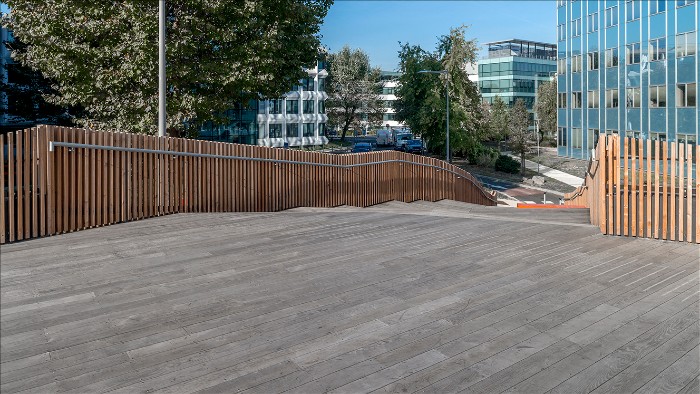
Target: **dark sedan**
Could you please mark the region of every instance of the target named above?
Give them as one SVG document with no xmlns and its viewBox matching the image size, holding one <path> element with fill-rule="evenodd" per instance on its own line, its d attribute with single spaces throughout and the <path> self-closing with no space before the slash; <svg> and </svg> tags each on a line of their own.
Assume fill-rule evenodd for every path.
<svg viewBox="0 0 700 394">
<path fill-rule="evenodd" d="M 422 140 L 407 140 L 404 146 L 404 151 L 408 153 L 413 153 L 422 154 L 424 153 L 424 149 L 423 145 Z"/>
</svg>

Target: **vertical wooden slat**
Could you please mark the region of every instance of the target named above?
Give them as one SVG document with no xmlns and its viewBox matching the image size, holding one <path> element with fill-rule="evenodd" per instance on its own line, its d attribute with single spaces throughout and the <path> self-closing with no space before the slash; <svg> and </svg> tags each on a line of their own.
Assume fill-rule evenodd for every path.
<svg viewBox="0 0 700 394">
<path fill-rule="evenodd" d="M 670 207 L 668 213 L 670 217 L 670 236 L 666 239 L 675 240 L 676 234 L 676 198 L 677 194 L 676 189 L 676 185 L 675 183 L 677 174 L 676 170 L 677 164 L 676 162 L 677 158 L 676 153 L 677 147 L 677 143 L 669 143 L 671 150 L 671 156 L 670 163 L 671 169 L 670 174 Z"/>
<path fill-rule="evenodd" d="M 607 146 L 606 155 L 607 164 L 606 166 L 607 172 L 606 176 L 607 186 L 607 230 L 606 234 L 611 235 L 615 233 L 614 226 L 615 210 L 614 205 L 616 201 L 616 195 L 614 189 L 615 185 L 614 180 L 615 171 L 614 166 L 614 157 L 616 156 L 615 149 L 615 137 L 606 135 Z"/>
<path fill-rule="evenodd" d="M 685 150 L 685 143 L 677 143 L 678 147 L 678 183 L 677 188 L 678 202 L 677 207 L 678 213 L 673 217 L 677 216 L 678 237 L 677 241 L 683 241 L 685 236 L 684 232 L 684 221 L 685 217 L 684 212 L 684 188 L 685 184 L 684 180 Z"/>
<path fill-rule="evenodd" d="M 24 159 L 26 155 L 24 149 L 23 136 L 24 130 L 15 131 L 16 151 L 16 184 L 15 192 L 17 204 L 16 219 L 16 240 L 24 240 L 24 200 L 23 196 L 24 192 L 23 178 L 24 170 Z"/>
<path fill-rule="evenodd" d="M 7 199 L 6 195 L 5 180 L 5 136 L 0 133 L 0 244 L 5 244 L 7 241 L 6 233 L 7 229 L 6 222 L 6 211 L 5 202 Z"/>
<path fill-rule="evenodd" d="M 662 157 L 660 152 L 660 148 L 661 142 L 660 140 L 653 141 L 654 149 L 654 159 L 655 157 L 654 166 L 654 213 L 653 215 L 654 219 L 653 223 L 654 231 L 653 237 L 659 239 L 659 230 L 661 226 L 660 222 L 661 218 L 660 207 L 661 192 L 660 179 L 660 164 L 662 161 Z"/>
<path fill-rule="evenodd" d="M 87 175 L 84 171 L 85 153 L 87 149 L 81 148 L 77 148 L 75 154 L 75 167 L 77 172 L 76 177 L 76 195 L 74 201 L 76 205 L 75 209 L 76 219 L 76 229 L 82 229 L 86 228 L 84 218 L 85 205 L 84 204 L 84 188 L 86 176 Z M 84 130 L 77 130 L 75 133 L 75 141 L 80 144 L 85 143 L 85 134 Z"/>
<path fill-rule="evenodd" d="M 646 196 L 645 200 L 646 208 L 646 226 L 645 235 L 648 239 L 652 237 L 652 142 L 649 138 L 646 141 L 646 152 L 645 156 L 646 162 Z"/>
<path fill-rule="evenodd" d="M 624 171 L 622 180 L 623 206 L 622 204 L 623 212 L 623 222 L 622 235 L 629 236 L 629 196 L 630 192 L 629 187 L 629 160 L 630 152 L 629 148 L 630 144 L 630 138 L 621 138 L 621 142 L 623 143 L 623 165 Z"/>
<path fill-rule="evenodd" d="M 692 212 L 693 208 L 693 171 L 692 167 L 693 161 L 693 149 L 691 144 L 686 144 L 687 153 L 686 154 L 687 169 L 686 200 L 687 205 L 686 208 L 686 242 L 693 242 L 693 216 Z M 697 177 L 697 171 L 700 171 L 696 166 L 695 172 Z M 696 221 L 698 213 L 696 213 Z"/>
<path fill-rule="evenodd" d="M 71 231 L 70 224 L 70 192 L 71 180 L 69 162 L 69 157 L 72 153 L 69 148 L 62 148 L 62 172 L 63 176 L 62 187 L 63 226 L 62 231 L 66 233 Z M 61 140 L 65 142 L 69 142 L 73 129 L 62 127 L 62 135 Z"/>
<path fill-rule="evenodd" d="M 668 240 L 668 225 L 670 204 L 669 189 L 668 187 L 670 180 L 668 175 L 670 171 L 669 147 L 666 141 L 661 141 L 661 156 L 663 157 L 661 174 L 663 178 L 661 182 L 663 187 L 662 194 L 662 206 L 661 210 L 662 220 L 662 224 L 661 239 Z"/>
<path fill-rule="evenodd" d="M 597 179 L 596 180 L 598 189 L 596 199 L 596 204 L 598 207 L 598 226 L 603 234 L 607 234 L 608 222 L 609 218 L 606 216 L 607 212 L 608 195 L 606 191 L 607 179 L 607 170 L 608 143 L 607 138 L 603 137 L 598 143 L 596 150 L 598 162 L 598 166 L 596 174 Z"/>
<path fill-rule="evenodd" d="M 8 241 L 12 242 L 16 240 L 16 202 L 15 198 L 16 194 L 15 185 L 15 168 L 17 161 L 15 158 L 17 155 L 17 149 L 14 141 L 15 137 L 15 133 L 9 132 L 11 133 L 7 133 L 7 141 L 8 147 L 7 151 L 8 171 L 8 180 L 7 184 L 8 190 L 8 231 L 9 229 Z"/>
<path fill-rule="evenodd" d="M 39 236 L 45 236 L 47 232 L 47 215 L 46 194 L 48 189 L 47 184 L 47 174 L 46 170 L 48 151 L 47 130 L 47 126 L 40 126 L 38 138 L 39 142 L 39 207 L 40 211 L 39 226 Z"/>
<path fill-rule="evenodd" d="M 68 210 L 66 214 L 68 216 L 66 232 L 72 232 L 77 230 L 77 212 L 78 208 L 77 197 L 77 165 L 79 152 L 77 148 L 67 148 L 68 153 L 67 172 L 68 175 L 65 181 L 66 181 L 68 192 Z M 65 136 L 65 142 L 76 142 L 76 129 L 71 128 Z"/>
<path fill-rule="evenodd" d="M 39 154 L 39 144 L 38 128 L 33 128 L 32 130 L 30 143 L 32 151 L 31 166 L 32 171 L 31 184 L 31 232 L 30 236 L 34 238 L 38 237 L 39 233 L 39 223 L 38 216 L 39 214 L 38 203 L 39 183 L 38 185 L 40 165 L 38 160 Z M 0 165 L 2 165 L 2 161 L 0 161 Z"/>
<path fill-rule="evenodd" d="M 631 207 L 630 219 L 630 236 L 637 236 L 637 214 L 638 186 L 636 181 L 637 167 L 638 146 L 636 138 L 633 138 L 629 141 L 631 142 L 630 157 L 631 185 L 631 190 L 629 194 L 631 199 L 630 203 Z"/>
<path fill-rule="evenodd" d="M 613 180 L 616 190 L 616 206 L 614 214 L 615 216 L 615 235 L 622 235 L 622 218 L 623 210 L 622 206 L 623 202 L 622 178 L 621 170 L 622 172 L 622 151 L 624 143 L 624 139 L 618 136 L 614 136 L 615 144 L 615 173 Z"/>
<path fill-rule="evenodd" d="M 695 217 L 695 242 L 700 244 L 700 145 L 696 145 L 695 152 Z"/>
<path fill-rule="evenodd" d="M 114 151 L 111 150 L 107 152 L 107 174 L 108 172 L 106 192 L 107 190 L 107 222 L 110 224 L 114 223 L 115 214 L 114 209 L 115 198 L 115 193 L 118 189 L 115 184 L 115 156 Z M 115 133 L 109 133 L 109 139 L 105 144 L 112 147 L 115 146 Z"/>
<path fill-rule="evenodd" d="M 24 175 L 23 179 L 24 183 L 23 187 L 24 191 L 24 210 L 23 214 L 24 220 L 24 238 L 27 239 L 31 238 L 31 196 L 32 192 L 31 185 L 31 174 L 33 171 L 34 166 L 32 162 L 32 156 L 31 135 L 33 133 L 33 129 L 27 129 L 23 131 L 24 145 L 23 163 L 24 167 L 23 173 Z"/>
</svg>

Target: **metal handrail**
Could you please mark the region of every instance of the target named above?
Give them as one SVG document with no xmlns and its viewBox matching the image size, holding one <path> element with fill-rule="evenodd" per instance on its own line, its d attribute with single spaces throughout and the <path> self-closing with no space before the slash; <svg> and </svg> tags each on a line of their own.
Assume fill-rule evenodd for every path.
<svg viewBox="0 0 700 394">
<path fill-rule="evenodd" d="M 89 149 L 99 149 L 113 151 L 118 151 L 140 153 L 148 153 L 178 156 L 209 158 L 258 162 L 281 163 L 291 164 L 348 169 L 381 164 L 394 163 L 402 163 L 437 169 L 439 171 L 445 171 L 461 178 L 467 179 L 473 184 L 486 196 L 493 200 L 493 196 L 488 193 L 473 179 L 450 169 L 440 167 L 435 165 L 398 159 L 376 161 L 364 163 L 350 164 L 340 164 L 320 163 L 278 159 L 264 158 L 257 158 L 238 156 L 198 153 L 148 149 L 98 145 L 87 144 L 58 141 L 49 141 L 49 151 L 53 152 L 56 147 L 78 148 Z"/>
</svg>

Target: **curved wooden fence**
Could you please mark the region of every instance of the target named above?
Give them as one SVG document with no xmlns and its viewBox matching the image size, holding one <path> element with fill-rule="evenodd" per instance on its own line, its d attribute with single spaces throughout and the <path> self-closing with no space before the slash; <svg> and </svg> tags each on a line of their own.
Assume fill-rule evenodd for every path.
<svg viewBox="0 0 700 394">
<path fill-rule="evenodd" d="M 340 155 L 233 144 L 49 126 L 41 126 L 0 136 L 1 151 L 0 188 L 3 192 L 3 202 L 0 206 L 0 243 L 10 242 L 180 212 L 268 212 L 300 207 L 331 207 L 345 205 L 364 207 L 393 200 L 404 201 L 448 199 L 485 205 L 496 205 L 496 197 L 484 190 L 479 182 L 466 171 L 438 159 L 390 151 Z"/>
<path fill-rule="evenodd" d="M 603 234 L 653 238 L 667 240 L 700 243 L 700 182 L 697 171 L 700 166 L 700 146 L 692 144 L 625 138 L 613 135 L 599 140 L 589 166 L 583 185 L 565 196 L 565 205 L 583 205 L 590 208 L 591 223 L 598 226 Z"/>
</svg>

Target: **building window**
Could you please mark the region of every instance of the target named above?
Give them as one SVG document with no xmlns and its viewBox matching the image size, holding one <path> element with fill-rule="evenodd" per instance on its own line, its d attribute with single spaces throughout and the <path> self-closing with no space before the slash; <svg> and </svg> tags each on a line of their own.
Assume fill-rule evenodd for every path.
<svg viewBox="0 0 700 394">
<path fill-rule="evenodd" d="M 314 78 L 308 77 L 310 78 L 305 78 L 301 80 L 301 84 L 302 88 L 306 91 L 314 91 L 315 87 L 314 86 Z"/>
<path fill-rule="evenodd" d="M 677 136 L 677 142 L 682 143 L 694 145 L 696 144 L 696 136 L 693 134 L 686 134 L 678 133 Z"/>
<path fill-rule="evenodd" d="M 617 5 L 609 8 L 608 7 L 605 11 L 605 24 L 606 28 L 614 26 L 618 24 L 618 9 Z"/>
<path fill-rule="evenodd" d="M 566 26 L 565 24 L 561 24 L 557 26 L 557 33 L 558 41 L 564 41 L 566 38 Z"/>
<path fill-rule="evenodd" d="M 318 105 L 318 113 L 320 114 L 324 114 L 326 113 L 325 106 L 325 101 L 323 100 L 319 100 Z"/>
<path fill-rule="evenodd" d="M 395 119 L 395 114 L 393 113 L 385 113 L 383 116 L 383 121 L 394 121 Z"/>
<path fill-rule="evenodd" d="M 288 138 L 295 137 L 299 137 L 299 127 L 298 123 L 288 123 L 286 126 L 286 135 Z"/>
<path fill-rule="evenodd" d="M 560 108 L 567 108 L 567 98 L 566 100 L 567 94 L 565 93 L 558 93 L 557 98 L 557 107 Z"/>
<path fill-rule="evenodd" d="M 666 11 L 666 1 L 668 0 L 650 0 L 650 14 L 654 14 L 661 13 Z"/>
<path fill-rule="evenodd" d="M 280 99 L 277 99 L 273 100 L 269 100 L 269 106 L 268 106 L 270 115 L 271 114 L 281 114 L 282 112 L 282 101 L 284 101 Z"/>
<path fill-rule="evenodd" d="M 650 100 L 650 107 L 666 107 L 666 85 L 656 85 L 654 86 L 650 86 L 649 90 Z"/>
<path fill-rule="evenodd" d="M 599 108 L 599 91 L 597 90 L 589 90 L 587 94 L 587 104 L 588 108 Z"/>
<path fill-rule="evenodd" d="M 599 52 L 595 51 L 596 52 L 590 52 L 587 54 L 588 58 L 588 70 L 598 70 L 599 68 Z"/>
<path fill-rule="evenodd" d="M 558 130 L 558 142 L 557 140 L 558 146 L 567 146 L 567 132 L 566 134 L 567 129 L 564 127 L 559 127 Z"/>
<path fill-rule="evenodd" d="M 582 129 L 580 128 L 572 128 L 571 131 L 572 129 L 571 147 L 575 149 L 581 149 L 582 147 Z"/>
<path fill-rule="evenodd" d="M 677 7 L 681 7 L 695 3 L 695 0 L 677 0 Z"/>
<path fill-rule="evenodd" d="M 664 132 L 650 132 L 650 139 L 653 140 L 666 141 L 666 133 Z"/>
<path fill-rule="evenodd" d="M 683 83 L 676 85 L 676 107 L 696 107 L 696 83 Z"/>
<path fill-rule="evenodd" d="M 324 123 L 319 123 L 318 126 L 318 135 L 321 136 L 325 136 L 326 126 L 326 124 Z"/>
<path fill-rule="evenodd" d="M 582 92 L 572 92 L 572 97 L 571 108 L 581 108 L 582 104 Z"/>
<path fill-rule="evenodd" d="M 565 5 L 566 4 L 566 0 L 557 0 L 557 7 L 560 7 Z"/>
<path fill-rule="evenodd" d="M 634 43 L 626 45 L 626 64 L 639 64 L 640 62 L 640 43 Z"/>
<path fill-rule="evenodd" d="M 616 48 L 610 48 L 605 51 L 605 57 L 606 67 L 608 68 L 613 67 L 617 67 L 619 62 L 618 57 L 618 49 Z"/>
<path fill-rule="evenodd" d="M 294 114 L 294 115 L 298 114 L 299 110 L 299 101 L 297 100 L 289 100 L 289 98 L 286 102 L 286 113 L 290 115 Z"/>
<path fill-rule="evenodd" d="M 304 123 L 303 126 L 303 136 L 306 137 L 312 137 L 314 136 L 315 128 L 315 124 L 313 123 Z"/>
<path fill-rule="evenodd" d="M 625 19 L 629 22 L 640 18 L 641 10 L 641 4 L 640 0 L 630 0 L 626 2 L 626 4 L 627 18 Z"/>
<path fill-rule="evenodd" d="M 557 73 L 562 75 L 566 73 L 566 59 L 557 59 Z"/>
<path fill-rule="evenodd" d="M 599 19 L 599 15 L 597 11 L 587 16 L 588 33 L 590 33 L 594 32 L 598 30 Z"/>
<path fill-rule="evenodd" d="M 572 37 L 576 37 L 581 35 L 581 18 L 579 18 L 577 19 L 572 21 L 571 27 L 572 29 Z"/>
<path fill-rule="evenodd" d="M 627 88 L 626 91 L 626 107 L 629 108 L 639 108 L 640 106 L 641 101 L 640 88 Z"/>
<path fill-rule="evenodd" d="M 269 124 L 269 138 L 282 138 L 282 125 L 280 124 Z"/>
<path fill-rule="evenodd" d="M 676 56 L 678 57 L 691 56 L 696 54 L 697 50 L 697 44 L 695 36 L 697 32 L 689 32 L 676 35 Z"/>
<path fill-rule="evenodd" d="M 649 45 L 649 53 L 652 61 L 662 61 L 666 59 L 666 42 L 665 38 L 660 38 L 658 39 L 650 40 Z"/>
<path fill-rule="evenodd" d="M 325 78 L 319 78 L 318 83 L 318 91 L 321 92 L 325 91 L 326 87 L 326 82 Z"/>
<path fill-rule="evenodd" d="M 303 113 L 306 114 L 313 114 L 314 112 L 314 100 L 303 100 Z"/>
<path fill-rule="evenodd" d="M 587 128 L 587 149 L 593 149 L 597 145 L 599 138 L 600 134 L 598 129 L 593 128 L 589 128 L 588 130 Z"/>
<path fill-rule="evenodd" d="M 606 94 L 605 99 L 606 104 L 606 108 L 617 108 L 618 106 L 618 90 L 616 89 L 609 89 L 604 93 Z"/>
<path fill-rule="evenodd" d="M 582 55 L 575 55 L 577 56 L 572 56 L 572 73 L 582 72 Z"/>
</svg>

